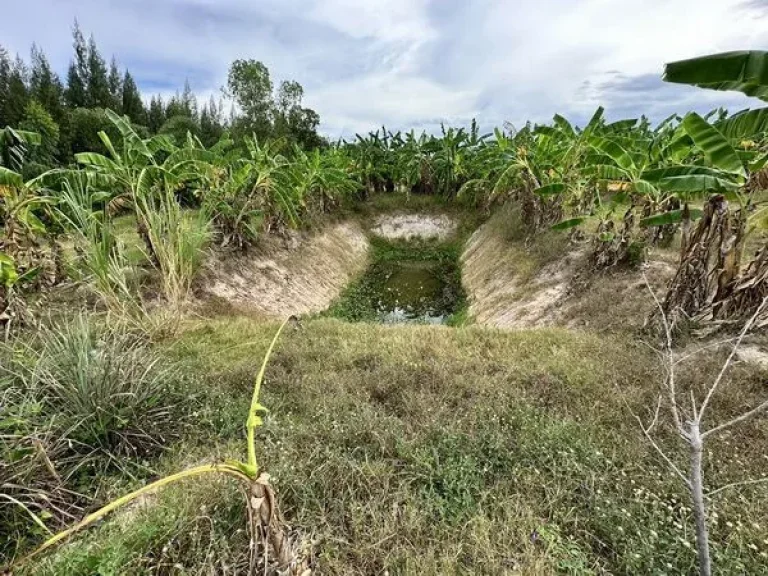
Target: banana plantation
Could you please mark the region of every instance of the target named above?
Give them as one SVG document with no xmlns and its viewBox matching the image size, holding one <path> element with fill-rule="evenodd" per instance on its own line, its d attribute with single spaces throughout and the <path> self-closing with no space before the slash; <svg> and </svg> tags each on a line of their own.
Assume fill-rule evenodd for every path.
<svg viewBox="0 0 768 576">
<path fill-rule="evenodd" d="M 551 122 L 483 131 L 478 123 L 432 133 L 386 129 L 310 147 L 286 137 L 224 132 L 211 146 L 190 130 L 184 138 L 144 132 L 129 116 L 106 110 L 111 129 L 98 132 L 99 146 L 31 177 L 25 166 L 46 135 L 8 125 L 0 131 L 0 561 L 11 574 L 768 574 L 768 485 L 766 481 L 768 386 L 768 106 L 768 52 L 724 53 L 666 65 L 664 81 L 750 95 L 756 107 L 740 111 L 681 112 L 656 123 L 642 117 L 612 121 L 601 106 L 583 126 L 556 114 Z"/>
</svg>

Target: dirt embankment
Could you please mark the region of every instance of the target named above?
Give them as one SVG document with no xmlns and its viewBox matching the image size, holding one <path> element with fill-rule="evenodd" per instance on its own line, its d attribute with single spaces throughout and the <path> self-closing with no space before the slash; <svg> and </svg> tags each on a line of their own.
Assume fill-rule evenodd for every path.
<svg viewBox="0 0 768 576">
<path fill-rule="evenodd" d="M 658 297 L 663 294 L 664 287 L 674 272 L 674 252 L 657 253 L 639 270 L 612 270 L 600 273 L 591 272 L 587 263 L 588 246 L 572 246 L 562 233 L 546 232 L 529 239 L 511 237 L 515 224 L 510 214 L 500 211 L 477 230 L 468 241 L 462 256 L 463 273 L 462 280 L 469 299 L 469 315 L 477 324 L 501 328 L 516 329 L 544 326 L 593 327 L 607 330 L 640 326 L 654 305 L 646 284 L 645 277 Z"/>
<path fill-rule="evenodd" d="M 238 308 L 277 317 L 315 313 L 326 309 L 350 281 L 366 267 L 369 245 L 368 240 L 360 226 L 352 221 L 332 226 L 317 234 L 293 234 L 288 238 L 267 237 L 248 254 L 211 258 L 204 283 L 204 292 L 224 300 Z"/>
<path fill-rule="evenodd" d="M 502 328 L 522 328 L 555 324 L 560 316 L 559 304 L 566 296 L 569 282 L 573 274 L 574 263 L 580 259 L 580 254 L 566 255 L 563 259 L 545 266 L 527 279 L 520 269 L 523 265 L 520 248 L 512 245 L 494 228 L 491 222 L 481 227 L 471 236 L 462 255 L 463 273 L 462 278 L 470 303 L 469 309 L 470 317 L 478 324 Z"/>
</svg>

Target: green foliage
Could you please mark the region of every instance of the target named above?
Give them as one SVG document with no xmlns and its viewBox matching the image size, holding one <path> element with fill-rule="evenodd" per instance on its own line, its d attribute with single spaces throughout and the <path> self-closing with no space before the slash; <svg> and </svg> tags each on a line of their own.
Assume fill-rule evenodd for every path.
<svg viewBox="0 0 768 576">
<path fill-rule="evenodd" d="M 271 118 L 273 106 L 272 96 L 273 86 L 268 68 L 262 63 L 254 60 L 235 60 L 231 65 L 228 76 L 227 86 L 230 95 L 242 112 L 242 117 L 238 119 L 238 125 L 237 130 L 243 134 L 254 134 L 259 138 L 265 138 L 271 131 Z"/>
<path fill-rule="evenodd" d="M 103 154 L 108 151 L 99 136 L 99 132 L 105 132 L 112 137 L 117 137 L 118 132 L 107 116 L 105 110 L 82 108 L 76 108 L 69 111 L 66 126 L 66 131 L 61 135 L 68 151 L 73 155 L 85 152 L 95 152 Z"/>
<path fill-rule="evenodd" d="M 59 127 L 50 114 L 46 111 L 45 107 L 35 100 L 30 100 L 25 110 L 24 118 L 20 125 L 23 130 L 36 133 L 40 135 L 40 144 L 33 148 L 29 157 L 31 161 L 50 166 L 53 164 L 58 154 L 58 149 L 60 134 Z"/>
<path fill-rule="evenodd" d="M 175 144 L 182 145 L 187 139 L 187 134 L 194 136 L 199 136 L 201 132 L 196 121 L 192 118 L 186 115 L 177 115 L 168 119 L 158 130 L 158 134 L 166 135 L 172 138 Z"/>
<path fill-rule="evenodd" d="M 29 99 L 29 92 L 27 86 L 28 71 L 26 66 L 19 56 L 15 61 L 7 73 L 6 90 L 4 97 L 2 98 L 3 108 L 1 116 L 6 126 L 17 126 L 22 119 Z"/>
<path fill-rule="evenodd" d="M 4 375 L 15 374 L 17 379 L 13 385 L 34 391 L 44 402 L 44 410 L 69 423 L 68 438 L 88 449 L 98 449 L 117 457 L 146 454 L 162 446 L 164 433 L 176 427 L 168 403 L 177 398 L 170 385 L 179 377 L 132 334 L 108 331 L 100 333 L 92 328 L 85 317 L 79 315 L 72 322 L 44 329 L 39 335 L 40 347 L 27 349 L 28 356 L 8 369 Z"/>
<path fill-rule="evenodd" d="M 670 63 L 665 66 L 664 80 L 668 82 L 687 84 L 709 89 L 720 90 L 732 90 L 739 91 L 749 96 L 753 96 L 764 101 L 768 101 L 768 52 L 760 51 L 737 51 L 711 55 Z"/>
<path fill-rule="evenodd" d="M 174 311 L 185 303 L 189 295 L 193 281 L 202 264 L 205 255 L 204 250 L 210 238 L 210 220 L 205 211 L 185 214 L 174 196 L 171 188 L 167 186 L 155 195 L 140 194 L 135 198 L 136 215 L 145 230 L 152 252 L 151 259 L 160 273 L 162 295 Z"/>
<path fill-rule="evenodd" d="M 0 466 L 1 494 L 14 498 L 35 513 L 53 528 L 64 524 L 103 487 L 104 473 L 145 474 L 142 464 L 179 436 L 186 423 L 190 397 L 185 380 L 168 358 L 151 350 L 145 342 L 117 326 L 98 330 L 82 315 L 40 329 L 31 338 L 0 346 L 0 430 L 0 459 L 13 466 Z M 5 555 L 21 549 L 45 535 L 22 509 L 3 500 L 0 511 L 0 554 Z"/>
<path fill-rule="evenodd" d="M 147 115 L 141 95 L 135 82 L 129 71 L 126 71 L 121 84 L 121 98 L 120 109 L 123 114 L 128 116 L 133 123 L 140 125 L 145 125 L 148 121 Z"/>
<path fill-rule="evenodd" d="M 31 67 L 29 85 L 30 97 L 40 105 L 52 118 L 58 124 L 64 120 L 64 88 L 58 76 L 53 72 L 47 59 L 42 51 L 33 44 L 31 55 Z"/>
<path fill-rule="evenodd" d="M 426 274 L 436 280 L 440 287 L 439 294 L 434 302 L 429 302 L 429 310 L 421 310 L 421 306 L 415 306 L 411 312 L 421 317 L 416 321 L 426 321 L 425 314 L 445 316 L 444 323 L 453 324 L 456 316 L 462 314 L 466 305 L 465 296 L 461 283 L 461 273 L 458 260 L 461 252 L 461 242 L 457 240 L 451 242 L 441 243 L 430 241 L 419 242 L 415 241 L 402 242 L 385 240 L 373 237 L 371 241 L 371 262 L 364 275 L 346 288 L 342 294 L 323 315 L 354 322 L 380 322 L 384 313 L 380 308 L 381 302 L 385 297 L 386 280 L 405 263 L 421 263 L 431 265 Z"/>
<path fill-rule="evenodd" d="M 23 168 L 24 163 L 32 148 L 41 144 L 41 138 L 39 134 L 32 132 L 17 130 L 9 127 L 0 130 L 0 167 L 4 167 L 8 169 L 18 171 Z"/>
</svg>

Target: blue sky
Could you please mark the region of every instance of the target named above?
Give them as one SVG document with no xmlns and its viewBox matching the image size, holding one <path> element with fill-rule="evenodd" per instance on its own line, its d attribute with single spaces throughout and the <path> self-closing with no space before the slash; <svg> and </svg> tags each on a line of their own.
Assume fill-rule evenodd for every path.
<svg viewBox="0 0 768 576">
<path fill-rule="evenodd" d="M 182 86 L 186 77 L 201 98 L 216 93 L 225 82 L 228 65 L 235 58 L 259 58 L 271 69 L 273 80 L 296 79 L 305 87 L 305 104 L 320 112 L 322 131 L 333 138 L 386 125 L 392 129 L 434 129 L 442 122 L 463 126 L 476 116 L 482 127 L 548 120 L 556 112 L 582 123 L 599 104 L 605 106 L 611 119 L 645 114 L 655 119 L 690 109 L 705 111 L 721 105 L 735 110 L 760 104 L 739 95 L 664 84 L 660 79 L 664 62 L 718 51 L 768 48 L 768 0 L 95 0 L 5 0 L 0 28 L 0 44 L 26 56 L 33 41 L 43 48 L 58 71 L 64 72 L 72 54 L 70 26 L 76 17 L 86 33 L 94 33 L 105 58 L 114 54 L 121 65 L 129 67 L 144 92 L 169 94 Z"/>
</svg>

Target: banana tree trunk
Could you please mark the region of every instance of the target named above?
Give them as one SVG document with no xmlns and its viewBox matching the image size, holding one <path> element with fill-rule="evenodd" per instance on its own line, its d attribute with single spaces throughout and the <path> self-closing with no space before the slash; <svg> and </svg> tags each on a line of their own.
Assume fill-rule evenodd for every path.
<svg viewBox="0 0 768 576">
<path fill-rule="evenodd" d="M 691 235 L 683 240 L 683 248 L 677 272 L 669 286 L 663 304 L 664 312 L 673 323 L 683 318 L 706 320 L 718 314 L 733 288 L 733 281 L 738 275 L 744 240 L 746 219 L 742 212 L 732 213 L 724 196 L 716 195 L 711 197 L 705 206 L 703 216 Z"/>
<path fill-rule="evenodd" d="M 252 531 L 252 551 L 256 552 L 256 536 L 260 537 L 264 556 L 264 573 L 271 574 L 282 574 L 290 576 L 308 576 L 312 573 L 309 567 L 307 558 L 299 558 L 303 554 L 298 554 L 287 532 L 287 528 L 280 515 L 274 490 L 270 484 L 268 475 L 263 473 L 249 484 L 248 502 Z M 255 567 L 255 562 L 257 554 L 252 554 L 253 561 L 252 571 Z"/>
<path fill-rule="evenodd" d="M 768 297 L 768 244 L 765 244 L 760 250 L 746 269 L 733 283 L 726 300 L 720 302 L 716 310 L 716 318 L 726 320 L 740 320 L 751 317 L 757 310 L 764 298 Z M 755 320 L 755 326 L 760 327 L 768 326 L 768 311 Z"/>
<path fill-rule="evenodd" d="M 627 263 L 631 260 L 631 252 L 630 248 L 633 242 L 632 234 L 634 227 L 634 207 L 630 207 L 625 213 L 620 231 L 616 232 L 615 223 L 611 220 L 604 220 L 600 222 L 594 242 L 593 252 L 590 257 L 591 264 L 596 269 L 603 269 Z"/>
<path fill-rule="evenodd" d="M 531 234 L 537 233 L 543 229 L 556 223 L 562 219 L 563 210 L 560 199 L 556 197 L 549 199 L 542 198 L 535 191 L 541 186 L 535 176 L 526 172 L 523 177 L 523 186 L 516 192 L 521 206 L 521 217 L 525 228 Z"/>
<path fill-rule="evenodd" d="M 657 246 L 668 247 L 671 243 L 679 227 L 677 223 L 671 223 L 658 226 L 651 226 L 646 228 L 645 240 L 647 245 L 652 246 Z M 660 208 L 665 212 L 669 212 L 680 209 L 680 203 L 678 199 L 672 197 L 661 204 Z M 653 216 L 655 212 L 654 205 L 649 202 L 643 207 L 643 218 L 647 218 Z"/>
</svg>

